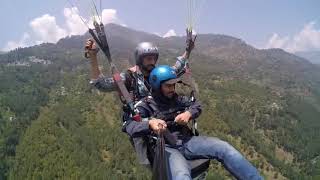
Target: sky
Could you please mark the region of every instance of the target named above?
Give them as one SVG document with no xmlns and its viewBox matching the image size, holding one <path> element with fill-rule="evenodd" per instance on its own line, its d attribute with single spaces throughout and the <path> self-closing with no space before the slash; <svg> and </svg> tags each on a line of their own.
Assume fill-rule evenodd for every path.
<svg viewBox="0 0 320 180">
<path fill-rule="evenodd" d="M 25 47 L 47 42 L 55 43 L 61 38 L 66 36 L 82 34 L 86 32 L 87 28 L 83 24 L 79 15 L 84 19 L 89 21 L 92 11 L 92 1 L 96 1 L 99 10 L 102 9 L 102 18 L 104 23 L 116 23 L 134 29 L 156 34 L 163 37 L 178 36 L 184 35 L 188 17 L 188 4 L 189 0 L 102 0 L 101 5 L 99 0 L 31 0 L 26 1 L 16 0 L 2 0 L 0 9 L 1 21 L 3 25 L 0 29 L 0 51 L 7 51 L 19 47 Z M 266 48 L 281 48 L 290 52 L 320 50 L 320 0 L 221 0 L 194 0 L 195 6 L 199 9 L 194 16 L 199 18 L 193 27 L 198 34 L 206 33 L 230 35 L 243 40 L 247 43 L 259 49 Z"/>
</svg>

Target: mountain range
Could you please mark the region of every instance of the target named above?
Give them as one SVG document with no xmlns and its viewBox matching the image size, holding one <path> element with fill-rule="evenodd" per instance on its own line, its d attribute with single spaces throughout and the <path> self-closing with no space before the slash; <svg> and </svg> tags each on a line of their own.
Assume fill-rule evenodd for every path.
<svg viewBox="0 0 320 180">
<path fill-rule="evenodd" d="M 0 156 L 6 160 L 0 166 L 0 178 L 11 179 L 46 177 L 66 178 L 95 177 L 99 179 L 130 179 L 148 179 L 151 175 L 137 165 L 132 147 L 120 127 L 119 117 L 120 107 L 117 97 L 110 93 L 101 93 L 94 90 L 88 85 L 89 78 L 89 63 L 83 56 L 84 42 L 91 36 L 87 33 L 81 36 L 66 37 L 54 44 L 48 43 L 26 48 L 20 48 L 0 55 L 0 82 L 1 87 L 0 94 L 1 119 L 0 132 Z M 199 129 L 202 134 L 216 136 L 229 142 L 242 152 L 259 170 L 268 179 L 312 179 L 320 176 L 320 136 L 319 132 L 320 124 L 320 68 L 302 57 L 286 52 L 281 49 L 257 49 L 240 39 L 226 35 L 208 34 L 198 34 L 196 47 L 192 53 L 190 63 L 195 81 L 199 88 L 198 96 L 205 110 L 199 120 Z M 185 38 L 179 36 L 164 38 L 148 33 L 113 24 L 109 24 L 105 27 L 113 59 L 120 69 L 124 70 L 134 63 L 133 53 L 138 42 L 149 41 L 155 43 L 160 51 L 159 64 L 173 64 L 176 57 L 183 53 L 185 45 Z M 213 162 L 207 179 L 226 179 L 230 176 L 219 163 Z M 109 75 L 108 65 L 102 54 L 99 58 L 99 63 L 103 68 L 104 74 Z"/>
</svg>

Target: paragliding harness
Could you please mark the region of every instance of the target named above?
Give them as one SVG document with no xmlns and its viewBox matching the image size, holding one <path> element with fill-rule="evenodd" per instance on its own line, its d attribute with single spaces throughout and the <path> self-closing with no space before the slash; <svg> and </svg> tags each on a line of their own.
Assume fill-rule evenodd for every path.
<svg viewBox="0 0 320 180">
<path fill-rule="evenodd" d="M 141 99 L 150 95 L 150 87 L 148 83 L 144 78 L 144 76 L 139 69 L 139 67 L 135 66 L 130 68 L 129 68 L 126 73 L 126 79 L 125 84 L 132 98 L 132 99 L 135 103 L 139 101 Z M 123 104 L 122 109 L 122 118 L 124 124 L 131 116 L 131 111 L 129 107 L 125 104 Z M 125 127 L 124 125 L 121 131 L 126 132 Z M 141 119 L 142 118 L 138 119 L 133 119 L 136 121 L 140 121 Z"/>
<path fill-rule="evenodd" d="M 141 69 L 137 66 L 135 66 L 133 67 L 128 69 L 127 73 L 131 78 L 130 86 L 134 89 L 132 91 L 133 95 L 132 96 L 135 102 L 137 102 L 141 99 L 150 95 L 150 90 L 151 88 L 149 84 L 145 79 L 144 76 L 140 70 Z"/>
<path fill-rule="evenodd" d="M 147 141 L 147 156 L 149 161 L 152 168 L 153 180 L 164 180 L 168 179 L 168 164 L 167 159 L 165 153 L 165 143 L 173 147 L 179 144 L 179 143 L 175 136 L 172 135 L 168 129 L 181 131 L 180 132 L 184 135 L 189 137 L 194 136 L 198 136 L 199 134 L 196 128 L 196 121 L 192 118 L 192 128 L 190 128 L 186 125 L 179 125 L 174 122 L 174 118 L 179 114 L 185 111 L 196 99 L 192 96 L 189 98 L 189 102 L 184 106 L 173 108 L 166 111 L 160 111 L 156 103 L 152 97 L 148 95 L 144 100 L 153 113 L 152 117 L 160 119 L 165 120 L 169 128 L 166 130 L 158 134 L 152 133 L 149 137 L 144 140 Z M 191 168 L 191 177 L 199 179 L 204 178 L 209 167 L 210 161 L 207 159 L 198 159 L 194 160 L 187 160 Z"/>
</svg>

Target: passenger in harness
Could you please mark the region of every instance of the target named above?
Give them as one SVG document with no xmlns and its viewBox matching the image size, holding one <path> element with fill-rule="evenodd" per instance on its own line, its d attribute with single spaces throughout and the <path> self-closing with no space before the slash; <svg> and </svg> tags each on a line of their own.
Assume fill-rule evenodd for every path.
<svg viewBox="0 0 320 180">
<path fill-rule="evenodd" d="M 134 139 L 143 138 L 146 142 L 140 146 L 135 145 L 137 153 L 147 153 L 152 151 L 148 150 L 146 151 L 142 149 L 148 147 L 148 138 L 153 134 L 163 132 L 169 132 L 170 136 L 167 136 L 165 150 L 168 159 L 169 167 L 169 173 L 170 179 L 181 179 L 183 180 L 192 179 L 191 168 L 187 160 L 202 159 L 216 159 L 224 164 L 226 169 L 238 179 L 248 180 L 253 179 L 263 179 L 259 174 L 256 168 L 251 165 L 236 149 L 226 142 L 215 137 L 195 136 L 187 126 L 189 121 L 198 117 L 201 112 L 201 105 L 196 101 L 192 101 L 187 97 L 177 95 L 175 91 L 175 84 L 181 80 L 177 77 L 174 68 L 167 66 L 159 66 L 154 68 L 149 77 L 149 81 L 152 88 L 152 97 L 145 97 L 135 105 L 144 121 L 137 122 L 130 118 L 126 120 L 125 126 L 125 130 L 129 136 Z M 141 154 L 137 157 L 144 157 Z M 151 157 L 147 154 L 149 158 Z"/>
</svg>

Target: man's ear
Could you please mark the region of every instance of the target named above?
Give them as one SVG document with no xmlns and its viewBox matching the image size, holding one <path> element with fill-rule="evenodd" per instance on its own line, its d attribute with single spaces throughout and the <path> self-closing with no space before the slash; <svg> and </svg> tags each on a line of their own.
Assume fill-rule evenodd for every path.
<svg viewBox="0 0 320 180">
<path fill-rule="evenodd" d="M 160 92 L 164 91 L 162 90 L 163 88 L 163 84 L 160 84 L 160 89 L 159 87 Z"/>
</svg>

